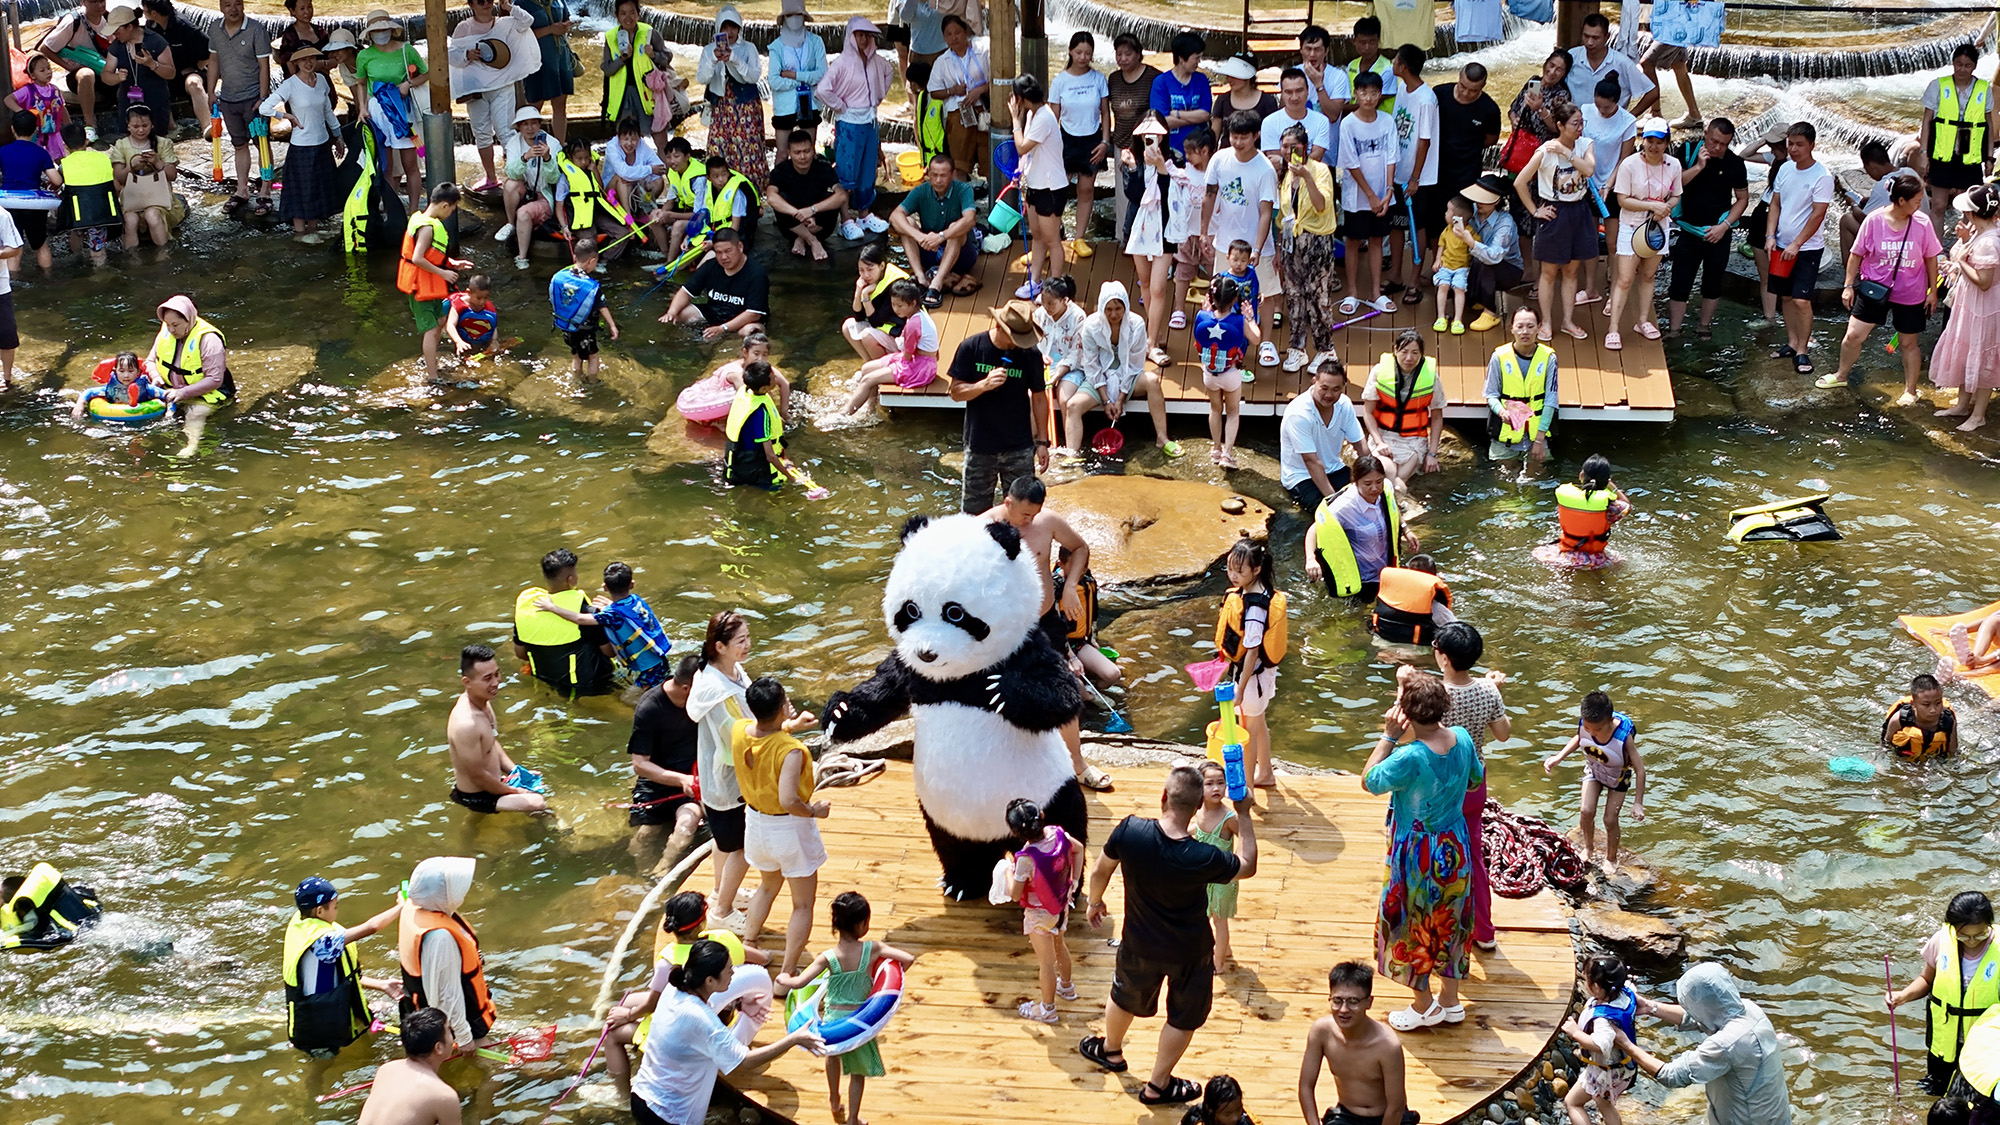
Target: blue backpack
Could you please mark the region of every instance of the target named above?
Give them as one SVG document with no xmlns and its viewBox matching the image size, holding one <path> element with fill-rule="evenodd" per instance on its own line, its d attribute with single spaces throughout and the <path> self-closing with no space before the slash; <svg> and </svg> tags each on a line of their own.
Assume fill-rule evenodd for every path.
<svg viewBox="0 0 2000 1125">
<path fill-rule="evenodd" d="M 551 280 L 549 294 L 554 314 L 554 327 L 565 332 L 580 331 L 591 323 L 601 283 L 596 279 L 571 267 L 558 271 Z"/>
</svg>

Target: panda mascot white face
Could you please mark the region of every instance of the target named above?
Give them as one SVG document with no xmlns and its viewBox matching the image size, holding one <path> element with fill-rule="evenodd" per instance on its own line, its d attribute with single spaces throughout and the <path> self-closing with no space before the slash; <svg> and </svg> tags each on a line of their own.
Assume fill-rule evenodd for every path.
<svg viewBox="0 0 2000 1125">
<path fill-rule="evenodd" d="M 1042 806 L 1046 818 L 1081 841 L 1087 833 L 1087 811 L 1060 730 L 1081 711 L 1081 686 L 1040 624 L 1044 585 L 1035 560 L 1011 526 L 963 514 L 911 520 L 884 590 L 883 613 L 895 648 L 866 683 L 831 697 L 824 713 L 829 740 L 836 743 L 863 737 L 907 713 L 915 715 L 914 779 L 919 802 L 944 871 L 942 886 L 954 898 L 984 898 L 996 860 L 1015 845 L 1005 817 L 1008 804 L 1021 797 Z"/>
</svg>

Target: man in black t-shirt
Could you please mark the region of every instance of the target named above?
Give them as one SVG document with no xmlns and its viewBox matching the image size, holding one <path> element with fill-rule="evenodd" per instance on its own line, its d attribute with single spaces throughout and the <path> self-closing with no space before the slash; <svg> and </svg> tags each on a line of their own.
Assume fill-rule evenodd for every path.
<svg viewBox="0 0 2000 1125">
<path fill-rule="evenodd" d="M 1438 188 L 1445 201 L 1476 181 L 1483 172 L 1483 150 L 1498 142 L 1502 118 L 1499 106 L 1483 92 L 1487 79 L 1487 69 L 1479 62 L 1467 62 L 1454 83 L 1439 83 L 1434 86 L 1438 108 Z"/>
<path fill-rule="evenodd" d="M 1669 335 L 1679 335 L 1698 268 L 1702 276 L 1702 298 L 1698 333 L 1705 337 L 1710 333 L 1727 268 L 1733 229 L 1750 204 L 1745 161 L 1731 149 L 1735 130 L 1732 121 L 1720 116 L 1709 123 L 1699 148 L 1684 157 L 1683 188 L 1670 261 L 1669 310 Z"/>
<path fill-rule="evenodd" d="M 693 795 L 699 725 L 688 716 L 686 706 L 689 689 L 700 666 L 700 657 L 690 654 L 682 658 L 670 680 L 646 690 L 636 702 L 628 752 L 635 779 L 628 822 L 636 828 L 629 847 L 644 871 L 677 860 L 701 822 L 700 806 Z"/>
<path fill-rule="evenodd" d="M 748 258 L 741 234 L 725 227 L 712 235 L 713 257 L 699 266 L 675 297 L 659 322 L 702 327 L 702 338 L 711 341 L 732 333 L 746 337 L 756 331 L 761 331 L 769 310 L 769 279 L 763 268 Z"/>
<path fill-rule="evenodd" d="M 792 131 L 788 139 L 788 160 L 777 165 L 771 172 L 766 199 L 778 217 L 776 225 L 795 234 L 790 253 L 817 261 L 826 260 L 828 253 L 820 240 L 832 235 L 848 197 L 833 166 L 814 151 L 812 133 L 800 129 Z"/>
<path fill-rule="evenodd" d="M 1037 347 L 1042 335 L 1033 318 L 1034 304 L 1024 300 L 1012 300 L 990 311 L 995 324 L 988 332 L 967 337 L 958 347 L 949 369 L 949 395 L 965 406 L 964 433 L 965 460 L 962 475 L 962 511 L 976 516 L 995 506 L 996 488 L 1019 477 L 1031 477 L 1048 468 L 1050 458 L 1049 423 L 1044 360 Z"/>
<path fill-rule="evenodd" d="M 1191 837 L 1190 825 L 1203 801 L 1202 775 L 1192 767 L 1178 766 L 1167 777 L 1158 821 L 1128 815 L 1111 833 L 1090 879 L 1088 920 L 1093 927 L 1101 925 L 1107 914 L 1104 898 L 1114 873 L 1122 866 L 1125 874 L 1125 913 L 1102 1036 L 1085 1037 L 1077 1048 L 1084 1057 L 1111 1072 L 1127 1069 L 1121 1046 L 1134 1018 L 1151 1017 L 1158 1009 L 1160 987 L 1167 986 L 1167 1014 L 1149 1079 L 1140 1090 L 1140 1102 L 1149 1105 L 1188 1102 L 1201 1094 L 1195 1083 L 1171 1074 L 1210 1012 L 1213 988 L 1213 937 L 1206 914 L 1208 885 L 1244 880 L 1255 875 L 1258 862 L 1251 799 L 1236 800 L 1239 852 L 1234 855 Z"/>
</svg>

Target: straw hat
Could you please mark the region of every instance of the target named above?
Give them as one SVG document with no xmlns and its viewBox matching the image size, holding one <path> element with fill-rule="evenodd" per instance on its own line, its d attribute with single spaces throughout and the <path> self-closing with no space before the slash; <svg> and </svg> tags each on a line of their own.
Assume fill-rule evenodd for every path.
<svg viewBox="0 0 2000 1125">
<path fill-rule="evenodd" d="M 337 28 L 330 35 L 326 46 L 324 50 L 328 53 L 345 49 L 358 51 L 359 43 L 354 32 L 346 28 Z"/>
<path fill-rule="evenodd" d="M 1034 303 L 1026 300 L 1014 299 L 989 310 L 996 324 L 1013 338 L 1015 348 L 1024 348 L 1038 345 L 1042 338 L 1042 331 L 1035 323 L 1033 314 L 1035 310 Z"/>
<path fill-rule="evenodd" d="M 488 37 L 475 42 L 471 48 L 479 63 L 497 70 L 504 70 L 509 66 L 511 59 L 511 47 L 500 37 Z"/>
<path fill-rule="evenodd" d="M 1664 251 L 1667 239 L 1665 229 L 1656 218 L 1640 224 L 1633 229 L 1630 239 L 1630 247 L 1634 255 L 1641 259 L 1657 258 Z"/>
<path fill-rule="evenodd" d="M 515 126 L 530 121 L 535 121 L 539 122 L 544 120 L 542 112 L 533 105 L 526 105 L 517 110 L 512 122 Z"/>
<path fill-rule="evenodd" d="M 303 59 L 316 59 L 321 57 L 322 53 L 319 48 L 309 45 L 304 45 L 293 50 L 290 55 L 289 61 L 294 63 Z"/>
<path fill-rule="evenodd" d="M 377 8 L 369 11 L 365 18 L 363 28 L 364 34 L 370 34 L 379 30 L 386 30 L 400 35 L 402 31 L 401 24 L 384 9 Z"/>
</svg>

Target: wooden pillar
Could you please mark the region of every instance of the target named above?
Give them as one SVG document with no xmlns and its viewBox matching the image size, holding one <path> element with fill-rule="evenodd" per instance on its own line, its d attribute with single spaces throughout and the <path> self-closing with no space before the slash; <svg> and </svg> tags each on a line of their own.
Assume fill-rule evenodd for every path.
<svg viewBox="0 0 2000 1125">
<path fill-rule="evenodd" d="M 449 85 L 447 8 L 445 0 L 426 0 L 425 9 L 427 50 L 429 70 L 430 105 L 432 111 L 449 114 L 451 105 Z"/>
<path fill-rule="evenodd" d="M 1580 45 L 1584 18 L 1599 11 L 1599 0 L 1557 0 L 1556 43 L 1558 48 L 1567 49 Z"/>
<path fill-rule="evenodd" d="M 1021 73 L 1033 75 L 1047 88 L 1050 76 L 1049 61 L 1049 46 L 1046 35 L 1043 0 L 1021 0 L 1020 50 Z M 1066 53 L 1062 65 L 1067 66 Z"/>
<path fill-rule="evenodd" d="M 1014 0 L 993 0 L 988 10 L 989 52 L 991 124 L 989 134 L 989 145 L 1011 138 L 1012 128 L 1009 100 L 1012 92 L 1013 78 L 1019 73 L 1018 69 Z M 989 170 L 993 167 L 990 146 L 986 163 Z M 994 182 L 992 191 L 995 195 L 1002 185 Z"/>
<path fill-rule="evenodd" d="M 426 0 L 425 10 L 430 116 L 426 117 L 422 134 L 426 149 L 426 177 L 430 184 L 457 180 L 455 160 L 455 136 L 449 80 L 448 35 L 446 0 Z"/>
</svg>

